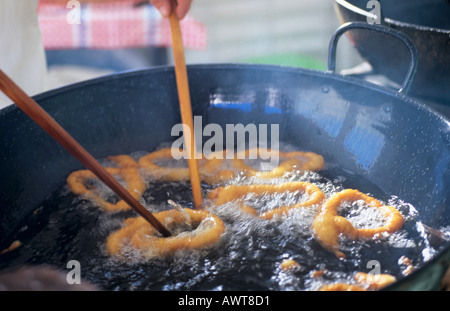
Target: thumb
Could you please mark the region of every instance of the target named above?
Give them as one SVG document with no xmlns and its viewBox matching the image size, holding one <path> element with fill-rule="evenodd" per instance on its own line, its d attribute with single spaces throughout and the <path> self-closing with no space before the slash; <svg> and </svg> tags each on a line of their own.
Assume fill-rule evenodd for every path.
<svg viewBox="0 0 450 311">
<path fill-rule="evenodd" d="M 169 17 L 171 13 L 172 9 L 171 0 L 150 0 L 151 4 L 157 8 L 161 15 L 165 18 Z"/>
</svg>

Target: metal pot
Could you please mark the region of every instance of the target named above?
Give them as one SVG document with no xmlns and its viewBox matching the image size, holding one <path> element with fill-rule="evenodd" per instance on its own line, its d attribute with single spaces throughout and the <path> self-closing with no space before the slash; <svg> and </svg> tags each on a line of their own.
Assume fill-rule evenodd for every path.
<svg viewBox="0 0 450 311">
<path fill-rule="evenodd" d="M 450 106 L 450 93 L 447 88 L 450 83 L 450 18 L 450 4 L 443 0 L 413 0 L 385 1 L 381 0 L 381 24 L 392 29 L 399 30 L 411 38 L 418 50 L 419 56 L 419 63 L 411 94 L 415 96 L 435 101 Z M 386 36 L 376 35 L 370 32 L 359 31 L 351 34 L 352 40 L 360 55 L 372 65 L 374 74 L 381 74 L 398 83 L 402 80 L 408 66 L 408 51 L 401 46 L 394 40 L 390 40 Z M 335 8 L 341 23 L 354 22 L 367 22 L 367 18 L 372 8 L 366 8 L 368 1 L 364 0 L 335 0 Z"/>
</svg>

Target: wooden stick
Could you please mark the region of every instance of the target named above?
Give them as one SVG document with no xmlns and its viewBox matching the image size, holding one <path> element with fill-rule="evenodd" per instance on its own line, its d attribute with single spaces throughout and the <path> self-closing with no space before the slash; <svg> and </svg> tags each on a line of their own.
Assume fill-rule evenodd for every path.
<svg viewBox="0 0 450 311">
<path fill-rule="evenodd" d="M 49 115 L 45 111 L 0 69 L 0 89 L 25 113 L 46 132 L 60 144 L 86 167 L 90 170 L 122 199 L 127 203 L 165 237 L 171 236 L 170 232 L 146 209 L 110 174 L 106 170 L 95 158 L 91 155 L 69 134 Z"/>
<path fill-rule="evenodd" d="M 201 207 L 202 203 L 201 183 L 198 168 L 198 162 L 195 156 L 196 154 L 196 148 L 192 109 L 191 105 L 187 71 L 185 60 L 180 23 L 175 13 L 176 7 L 176 1 L 172 0 L 172 11 L 169 17 L 170 26 L 171 30 L 172 46 L 174 60 L 176 79 L 178 91 L 180 110 L 183 127 L 187 127 L 190 131 L 184 131 L 184 136 L 187 154 L 188 156 L 188 164 L 190 176 L 190 180 L 192 189 L 194 204 L 197 209 Z"/>
</svg>

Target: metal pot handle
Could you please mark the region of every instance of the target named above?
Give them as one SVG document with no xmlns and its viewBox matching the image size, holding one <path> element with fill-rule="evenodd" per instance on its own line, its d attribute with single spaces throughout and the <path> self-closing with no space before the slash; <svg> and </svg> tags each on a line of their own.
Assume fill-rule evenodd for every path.
<svg viewBox="0 0 450 311">
<path fill-rule="evenodd" d="M 360 29 L 379 32 L 395 37 L 404 43 L 410 52 L 411 60 L 406 76 L 398 93 L 405 94 L 409 91 L 416 73 L 418 64 L 418 54 L 417 49 L 413 41 L 405 34 L 397 30 L 384 26 L 383 26 L 361 22 L 349 22 L 344 24 L 335 31 L 330 41 L 328 59 L 328 72 L 335 73 L 336 65 L 336 60 L 337 44 L 340 37 L 347 31 L 353 29 Z"/>
</svg>

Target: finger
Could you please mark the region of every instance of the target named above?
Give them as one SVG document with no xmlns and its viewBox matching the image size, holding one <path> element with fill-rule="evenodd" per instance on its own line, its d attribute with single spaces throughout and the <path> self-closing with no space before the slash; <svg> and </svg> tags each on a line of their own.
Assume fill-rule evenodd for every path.
<svg viewBox="0 0 450 311">
<path fill-rule="evenodd" d="M 170 16 L 172 10 L 171 1 L 169 0 L 150 0 L 150 1 L 154 7 L 155 6 L 163 17 L 166 18 Z"/>
<path fill-rule="evenodd" d="M 178 4 L 175 11 L 176 15 L 180 20 L 184 18 L 187 14 L 190 8 L 192 1 L 193 0 L 178 0 Z"/>
</svg>

